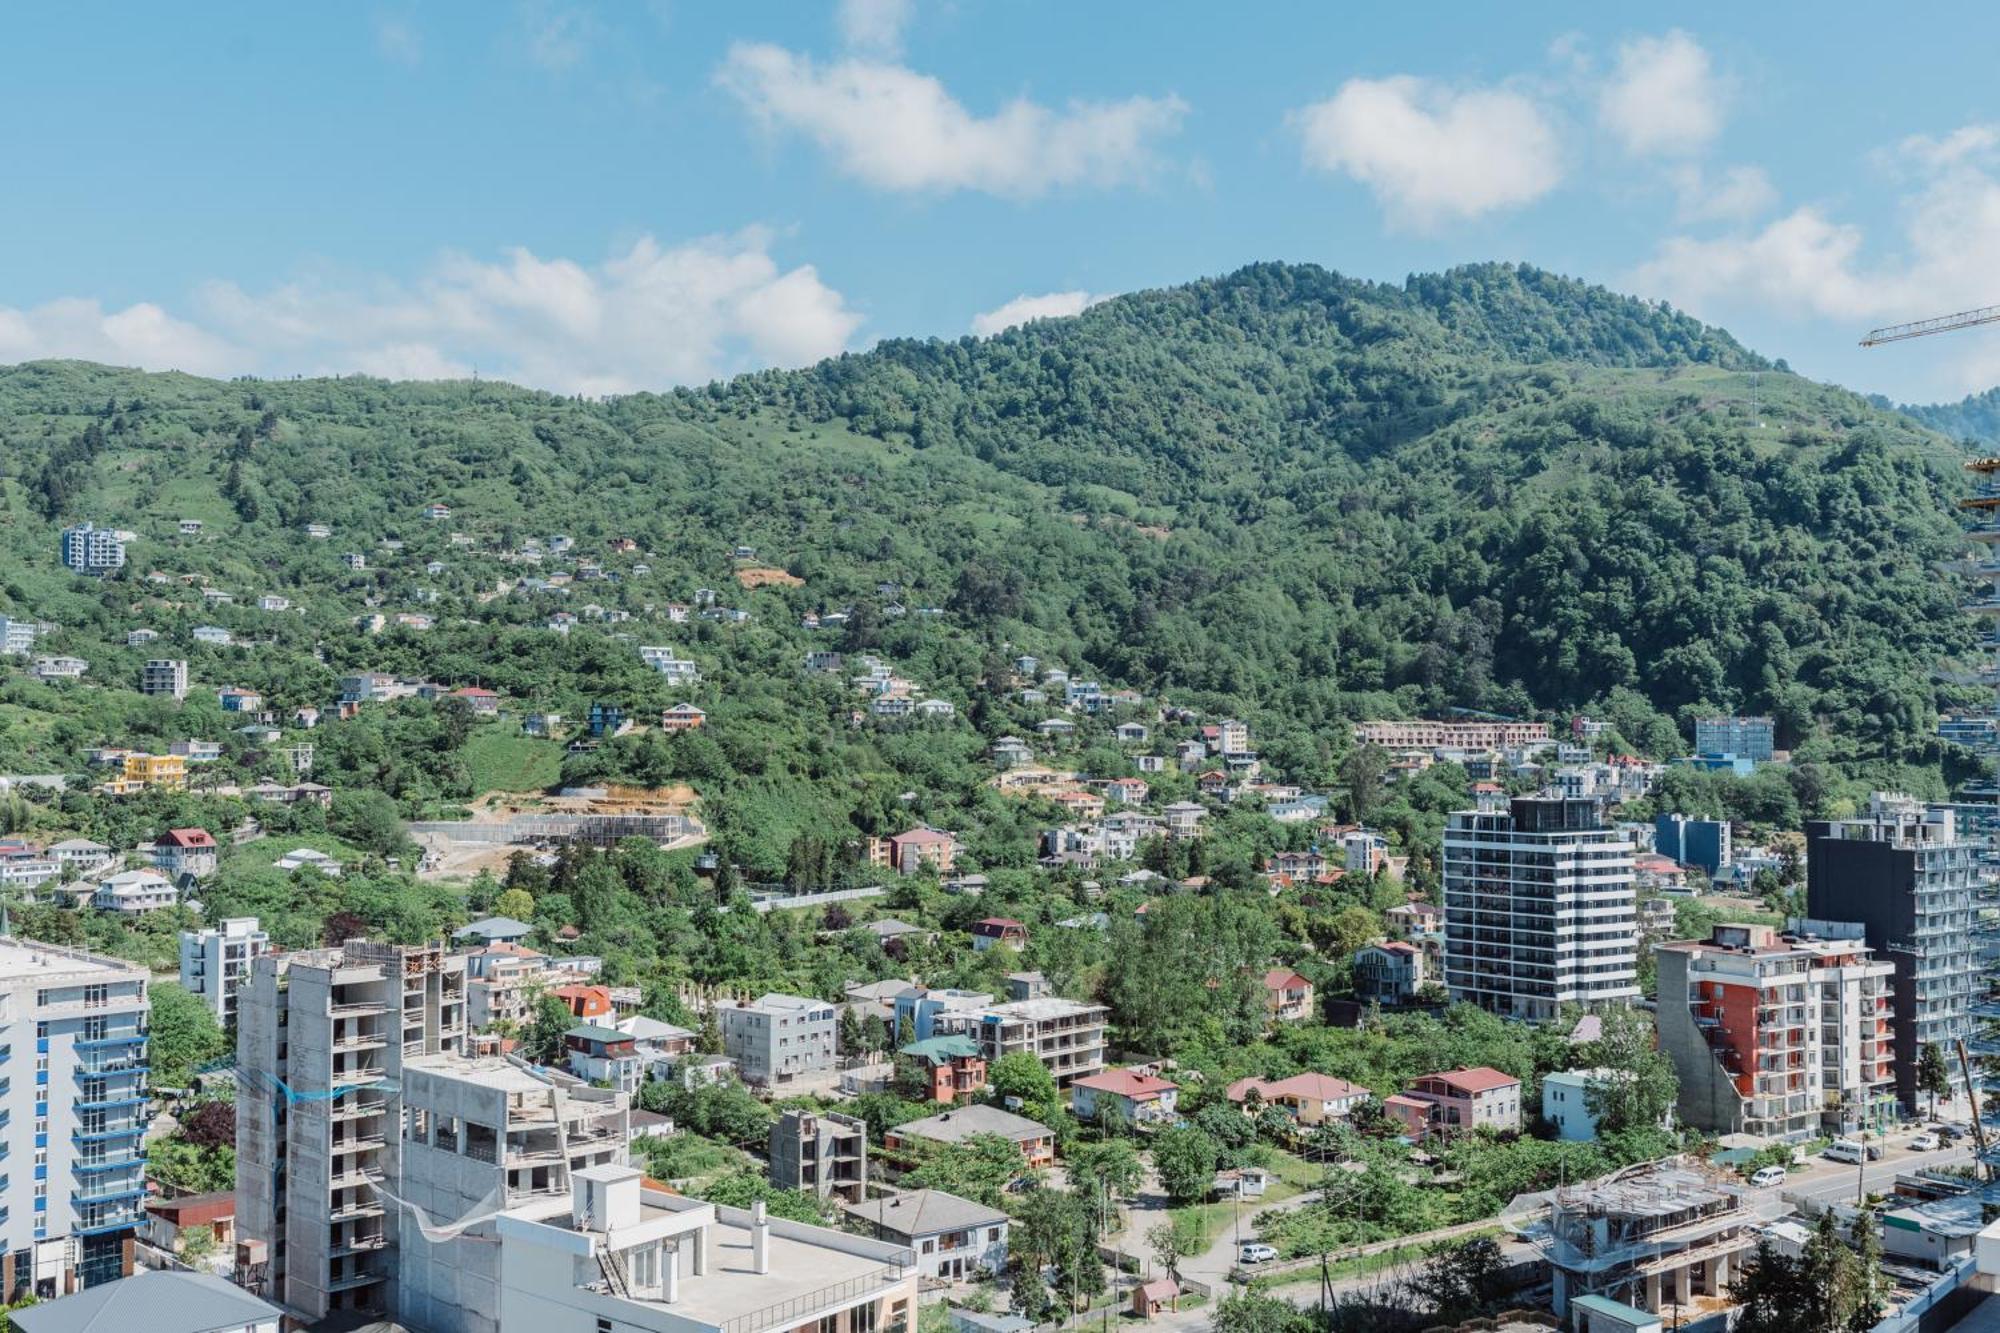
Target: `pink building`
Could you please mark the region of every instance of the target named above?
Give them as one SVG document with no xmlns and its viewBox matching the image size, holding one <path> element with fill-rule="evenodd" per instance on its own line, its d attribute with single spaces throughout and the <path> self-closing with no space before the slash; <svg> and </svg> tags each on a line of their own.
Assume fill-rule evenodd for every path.
<svg viewBox="0 0 2000 1333">
<path fill-rule="evenodd" d="M 1481 1066 L 1424 1075 L 1412 1081 L 1407 1090 L 1384 1100 L 1385 1111 L 1415 1138 L 1448 1137 L 1484 1127 L 1503 1133 L 1520 1130 L 1520 1080 L 1489 1067 Z"/>
</svg>

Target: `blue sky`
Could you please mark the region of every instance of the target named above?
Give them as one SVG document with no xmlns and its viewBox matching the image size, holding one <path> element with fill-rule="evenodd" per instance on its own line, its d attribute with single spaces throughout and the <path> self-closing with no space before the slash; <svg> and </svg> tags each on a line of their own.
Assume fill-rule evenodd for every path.
<svg viewBox="0 0 2000 1333">
<path fill-rule="evenodd" d="M 132 7 L 114 23 L 77 5 L 16 9 L 0 22 L 0 115 L 9 128 L 0 223 L 0 363 L 56 354 L 210 373 L 490 374 L 572 392 L 621 392 L 813 358 L 902 334 L 953 336 L 1268 259 L 1310 261 L 1379 280 L 1481 259 L 1520 259 L 1684 306 L 1812 375 L 1910 400 L 1947 397 L 2000 382 L 2000 331 L 1860 351 L 1853 344 L 1870 325 L 2000 302 L 2000 116 L 1990 72 L 2000 8 L 1938 5 L 1915 17 L 1874 5 L 1674 6 L 1672 25 L 1614 5 L 1386 6 L 843 0 L 823 5 L 550 1 L 277 7 L 194 3 Z"/>
</svg>

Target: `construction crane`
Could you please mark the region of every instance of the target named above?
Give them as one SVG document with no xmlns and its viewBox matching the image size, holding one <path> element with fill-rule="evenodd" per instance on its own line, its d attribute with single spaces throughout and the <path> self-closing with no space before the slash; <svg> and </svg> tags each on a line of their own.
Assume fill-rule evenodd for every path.
<svg viewBox="0 0 2000 1333">
<path fill-rule="evenodd" d="M 1861 340 L 1860 345 L 1865 348 L 1886 343 L 1957 330 L 2000 321 L 2000 306 L 1993 306 L 1912 322 L 1878 328 L 1871 331 Z"/>
<path fill-rule="evenodd" d="M 1970 1120 L 1977 1149 L 1974 1168 L 1975 1177 L 1983 1176 L 1991 1181 L 1993 1168 L 1987 1160 L 1988 1146 L 1982 1122 L 1982 1112 L 1978 1099 L 1978 1084 L 1974 1078 L 1966 1041 L 1960 1037 L 1956 1042 L 1956 1052 L 1971 1108 Z"/>
</svg>

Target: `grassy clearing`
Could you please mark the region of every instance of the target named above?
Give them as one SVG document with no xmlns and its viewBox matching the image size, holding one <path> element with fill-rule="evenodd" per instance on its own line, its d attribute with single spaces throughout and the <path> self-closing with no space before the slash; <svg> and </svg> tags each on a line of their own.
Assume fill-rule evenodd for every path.
<svg viewBox="0 0 2000 1333">
<path fill-rule="evenodd" d="M 510 724 L 496 724 L 475 729 L 461 752 L 469 770 L 474 790 L 480 793 L 492 791 L 523 792 L 545 790 L 560 781 L 563 750 L 556 742 L 523 736 Z"/>
</svg>

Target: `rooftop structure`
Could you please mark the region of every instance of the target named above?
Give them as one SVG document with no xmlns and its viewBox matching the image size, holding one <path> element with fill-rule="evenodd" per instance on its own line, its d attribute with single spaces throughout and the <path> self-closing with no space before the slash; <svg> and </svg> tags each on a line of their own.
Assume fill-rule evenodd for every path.
<svg viewBox="0 0 2000 1333">
<path fill-rule="evenodd" d="M 1553 1308 L 1559 1316 L 1567 1315 L 1572 1299 L 1593 1294 L 1658 1314 L 1666 1303 L 1692 1308 L 1703 1298 L 1727 1306 L 1726 1293 L 1741 1261 L 1757 1244 L 1757 1221 L 1734 1178 L 1703 1167 L 1690 1158 L 1671 1158 L 1659 1162 L 1638 1164 L 1588 1183 L 1558 1188 L 1551 1197 L 1549 1229 L 1538 1242 L 1554 1273 Z"/>
</svg>

